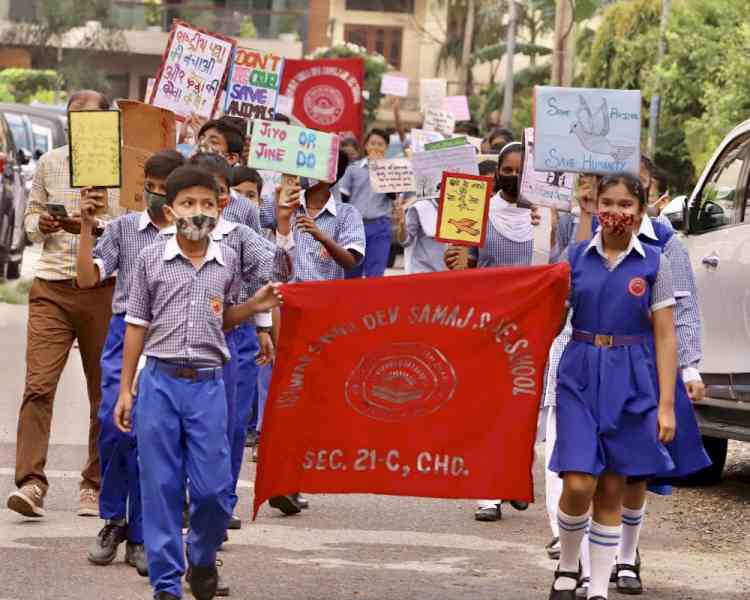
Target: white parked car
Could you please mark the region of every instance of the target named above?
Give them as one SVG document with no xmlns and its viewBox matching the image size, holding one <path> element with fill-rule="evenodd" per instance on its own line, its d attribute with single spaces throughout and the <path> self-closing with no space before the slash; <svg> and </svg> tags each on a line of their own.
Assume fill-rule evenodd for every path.
<svg viewBox="0 0 750 600">
<path fill-rule="evenodd" d="M 728 439 L 750 441 L 750 119 L 732 130 L 720 144 L 698 181 L 680 215 L 667 214 L 676 226 L 680 221 L 696 278 L 702 318 L 703 360 L 700 367 L 707 390 L 707 399 L 695 407 L 707 449 L 714 462 L 714 468 L 705 474 L 707 479 L 718 479 L 725 463 Z M 664 212 L 674 213 L 676 207 L 669 205 Z"/>
</svg>

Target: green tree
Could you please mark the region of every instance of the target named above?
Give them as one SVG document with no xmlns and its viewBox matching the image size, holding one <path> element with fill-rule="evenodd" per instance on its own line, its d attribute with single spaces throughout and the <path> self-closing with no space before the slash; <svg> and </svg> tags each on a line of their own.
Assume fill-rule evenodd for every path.
<svg viewBox="0 0 750 600">
<path fill-rule="evenodd" d="M 364 62 L 364 88 L 367 94 L 364 100 L 365 108 L 365 128 L 369 129 L 370 125 L 375 121 L 382 96 L 380 92 L 382 77 L 388 68 L 385 60 L 381 55 L 368 53 L 367 49 L 359 47 L 353 44 L 344 44 L 326 48 L 321 48 L 306 57 L 309 58 L 333 59 L 340 58 L 361 58 Z"/>
<path fill-rule="evenodd" d="M 0 86 L 4 86 L 13 99 L 9 101 L 21 103 L 29 103 L 38 93 L 52 91 L 59 87 L 59 75 L 54 70 L 43 70 L 16 68 L 9 68 L 0 71 Z"/>
</svg>

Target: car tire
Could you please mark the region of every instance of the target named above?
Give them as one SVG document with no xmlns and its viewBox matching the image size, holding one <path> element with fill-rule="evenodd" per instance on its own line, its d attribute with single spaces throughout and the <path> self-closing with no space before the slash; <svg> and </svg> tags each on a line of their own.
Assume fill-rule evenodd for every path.
<svg viewBox="0 0 750 600">
<path fill-rule="evenodd" d="M 21 274 L 21 261 L 16 262 L 11 262 L 7 263 L 6 274 L 6 280 L 15 280 L 20 278 Z"/>
<path fill-rule="evenodd" d="M 726 463 L 728 447 L 728 440 L 724 438 L 720 438 L 703 436 L 702 440 L 706 451 L 713 464 L 705 469 L 698 472 L 675 483 L 675 485 L 687 487 L 696 486 L 712 486 L 718 484 L 721 480 L 722 474 Z"/>
</svg>

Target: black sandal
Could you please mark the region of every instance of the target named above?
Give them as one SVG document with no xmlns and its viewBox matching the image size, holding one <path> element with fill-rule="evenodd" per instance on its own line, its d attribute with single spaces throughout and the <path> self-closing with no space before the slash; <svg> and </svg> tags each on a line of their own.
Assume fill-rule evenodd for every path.
<svg viewBox="0 0 750 600">
<path fill-rule="evenodd" d="M 615 564 L 616 578 L 616 588 L 618 593 L 628 595 L 639 595 L 643 593 L 643 588 L 640 576 L 640 564 L 633 565 L 623 564 Z M 619 575 L 623 571 L 628 571 L 636 575 Z"/>
<path fill-rule="evenodd" d="M 567 572 L 556 570 L 553 583 L 548 600 L 576 600 L 576 590 L 578 586 L 580 575 L 580 571 L 576 572 Z M 574 580 L 576 585 L 572 590 L 556 590 L 554 587 L 554 583 L 560 578 L 566 578 Z"/>
</svg>

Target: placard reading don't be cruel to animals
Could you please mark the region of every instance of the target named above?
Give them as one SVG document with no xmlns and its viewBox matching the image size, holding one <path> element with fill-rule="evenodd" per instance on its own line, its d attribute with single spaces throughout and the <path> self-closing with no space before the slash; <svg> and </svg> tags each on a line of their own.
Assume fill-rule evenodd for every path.
<svg viewBox="0 0 750 600">
<path fill-rule="evenodd" d="M 535 90 L 536 99 L 535 132 L 535 152 L 534 166 L 537 171 L 555 172 L 614 173 L 626 172 L 637 175 L 640 167 L 641 103 L 641 91 L 568 88 L 537 86 Z"/>
</svg>

